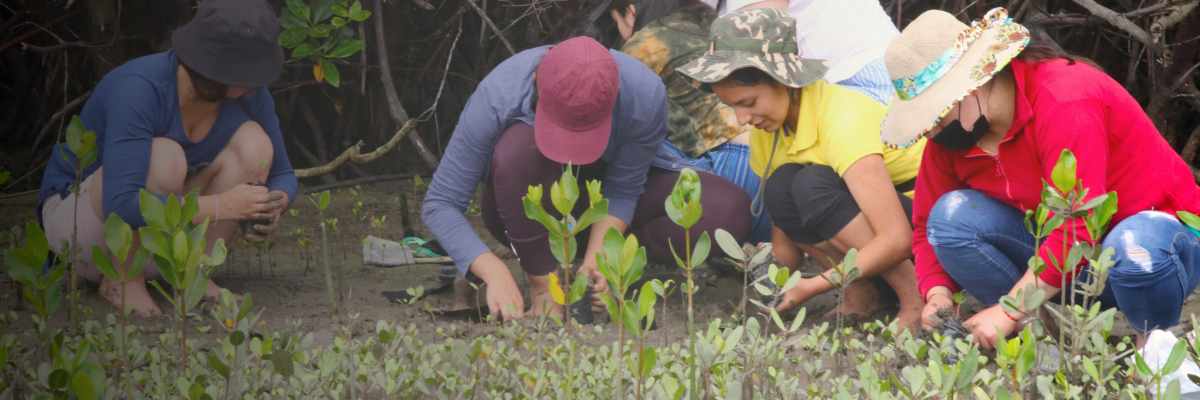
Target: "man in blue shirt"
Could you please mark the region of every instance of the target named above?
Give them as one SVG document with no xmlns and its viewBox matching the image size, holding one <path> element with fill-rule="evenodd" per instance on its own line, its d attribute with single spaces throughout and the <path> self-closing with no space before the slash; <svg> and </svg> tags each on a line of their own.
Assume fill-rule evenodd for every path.
<svg viewBox="0 0 1200 400">
<path fill-rule="evenodd" d="M 488 284 L 487 304 L 494 315 L 510 318 L 524 316 L 524 301 L 507 266 L 480 240 L 463 214 L 479 183 L 485 184 L 481 208 L 486 227 L 499 242 L 513 247 L 530 279 L 533 313 L 541 313 L 543 299 L 549 309 L 557 309 L 548 295 L 548 276 L 557 269 L 545 227 L 525 216 L 522 200 L 528 187 L 541 184 L 547 190 L 569 164 L 575 167 L 581 186 L 590 179 L 602 181 L 601 193 L 609 202 L 609 215 L 578 236 L 584 262 L 579 272 L 588 275 L 598 293 L 608 289 L 596 268 L 594 253 L 601 251 L 603 234 L 610 228 L 637 234 L 651 261 L 668 262 L 673 260 L 668 242 L 683 243 L 684 231 L 666 216 L 664 203 L 682 168 L 690 166 L 660 146 L 666 135 L 667 100 L 662 80 L 637 60 L 616 51 L 610 51 L 592 39 L 581 36 L 553 46 L 545 46 L 523 51 L 498 66 L 485 78 L 468 101 L 423 203 L 423 220 L 468 279 L 481 279 Z M 705 215 L 693 229 L 693 236 L 722 227 L 740 241 L 748 234 L 751 220 L 748 195 L 731 182 L 712 174 L 701 173 L 702 203 L 707 207 Z M 548 194 L 543 197 L 546 209 L 556 216 Z"/>
</svg>

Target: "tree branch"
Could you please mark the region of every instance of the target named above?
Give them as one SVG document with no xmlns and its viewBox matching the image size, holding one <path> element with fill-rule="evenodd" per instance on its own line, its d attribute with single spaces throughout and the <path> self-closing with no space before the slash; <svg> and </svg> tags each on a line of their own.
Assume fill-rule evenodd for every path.
<svg viewBox="0 0 1200 400">
<path fill-rule="evenodd" d="M 349 162 L 356 164 L 363 164 L 376 160 L 396 146 L 402 138 L 410 133 L 415 126 L 416 120 L 409 119 L 400 129 L 388 142 L 381 146 L 371 153 L 363 154 L 360 151 L 363 144 L 360 140 L 355 146 L 348 148 L 340 155 L 330 163 L 323 166 L 305 169 L 295 170 L 295 175 L 300 178 L 316 176 L 332 172 L 341 166 Z"/>
<path fill-rule="evenodd" d="M 374 0 L 375 12 L 375 25 L 376 41 L 382 80 L 386 97 L 389 104 L 389 112 L 395 121 L 402 126 L 401 130 L 404 131 L 407 126 L 411 131 L 412 127 L 408 124 L 410 119 L 400 103 L 390 72 L 390 65 L 387 53 L 383 24 L 383 15 L 382 0 Z M 420 138 L 419 134 L 407 135 L 423 159 L 432 169 L 436 170 L 439 164 L 438 160 L 428 149 Z"/>
<path fill-rule="evenodd" d="M 330 190 L 357 185 L 373 183 L 384 181 L 398 180 L 411 178 L 419 175 L 427 178 L 431 175 L 427 173 L 401 173 L 397 174 L 391 174 L 374 176 L 370 176 L 342 181 L 333 183 L 319 185 L 302 188 L 302 191 L 309 194 L 316 193 L 326 190 Z"/>
<path fill-rule="evenodd" d="M 517 53 L 514 48 L 501 31 L 487 15 L 485 11 L 475 4 L 475 0 L 465 0 L 464 2 L 474 9 L 480 16 L 488 27 L 489 27 L 495 32 L 497 36 L 510 52 L 511 56 Z"/>
<path fill-rule="evenodd" d="M 1164 45 L 1156 41 L 1154 37 L 1124 16 L 1096 3 L 1094 0 L 1072 0 L 1086 9 L 1097 17 L 1102 19 L 1117 28 L 1129 34 L 1152 50 L 1155 53 L 1162 54 L 1165 49 Z"/>
</svg>

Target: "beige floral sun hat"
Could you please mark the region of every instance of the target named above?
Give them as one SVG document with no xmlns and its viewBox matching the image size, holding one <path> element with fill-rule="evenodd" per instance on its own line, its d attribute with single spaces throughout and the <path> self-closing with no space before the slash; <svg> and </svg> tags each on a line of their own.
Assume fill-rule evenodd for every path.
<svg viewBox="0 0 1200 400">
<path fill-rule="evenodd" d="M 944 11 L 927 11 L 914 20 L 888 47 L 884 56 L 885 63 L 896 90 L 881 128 L 882 141 L 890 147 L 897 148 L 909 147 L 929 132 L 957 103 L 987 82 L 1002 69 L 1028 45 L 1030 37 L 1028 30 L 1010 19 L 1005 8 L 995 8 L 969 26 Z"/>
</svg>

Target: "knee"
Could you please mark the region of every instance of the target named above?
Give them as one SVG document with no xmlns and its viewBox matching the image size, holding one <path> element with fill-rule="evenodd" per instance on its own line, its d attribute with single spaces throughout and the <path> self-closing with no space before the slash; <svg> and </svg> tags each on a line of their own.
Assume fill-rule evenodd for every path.
<svg viewBox="0 0 1200 400">
<path fill-rule="evenodd" d="M 821 200 L 843 193 L 849 194 L 849 192 L 842 179 L 832 168 L 824 165 L 811 165 L 797 172 L 792 179 L 790 189 L 794 195 L 794 200 L 800 209 L 805 209 L 808 204 L 819 204 Z"/>
<path fill-rule="evenodd" d="M 253 164 L 256 169 L 261 165 L 264 169 L 269 168 L 274 155 L 274 145 L 270 138 L 260 124 L 252 120 L 243 123 L 235 132 L 227 146 L 238 154 L 242 160 Z"/>
<path fill-rule="evenodd" d="M 1163 272 L 1177 265 L 1175 247 L 1181 240 L 1193 242 L 1191 235 L 1173 215 L 1157 211 L 1143 211 L 1127 218 L 1113 228 L 1103 241 L 1104 246 L 1113 248 L 1116 261 L 1110 272 L 1114 277 L 1129 277 Z"/>
<path fill-rule="evenodd" d="M 164 137 L 153 138 L 151 157 L 151 167 L 148 172 L 147 177 L 146 187 L 150 192 L 160 194 L 181 194 L 184 181 L 189 172 L 185 153 L 182 147 L 175 141 Z"/>
<path fill-rule="evenodd" d="M 720 228 L 726 230 L 739 240 L 743 240 L 748 235 L 752 221 L 751 208 L 751 200 L 747 192 L 732 182 L 726 179 L 711 173 L 699 173 L 703 189 L 701 203 L 713 208 L 705 211 L 705 218 L 712 229 Z"/>
<path fill-rule="evenodd" d="M 791 191 L 793 177 L 805 167 L 795 164 L 785 164 L 775 169 L 762 184 L 763 186 L 764 200 L 767 210 L 771 213 L 775 213 L 796 208 Z"/>
<path fill-rule="evenodd" d="M 930 212 L 927 225 L 943 225 L 955 221 L 959 218 L 963 217 L 961 211 L 973 204 L 977 203 L 983 198 L 989 197 L 973 189 L 963 189 L 949 192 L 945 194 L 937 200 Z"/>
</svg>

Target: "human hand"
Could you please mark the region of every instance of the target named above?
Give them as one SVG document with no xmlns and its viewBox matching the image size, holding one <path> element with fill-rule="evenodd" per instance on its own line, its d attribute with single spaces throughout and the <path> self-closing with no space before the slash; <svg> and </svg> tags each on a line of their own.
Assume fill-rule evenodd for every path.
<svg viewBox="0 0 1200 400">
<path fill-rule="evenodd" d="M 801 278 L 794 287 L 787 291 L 782 296 L 776 303 L 775 309 L 777 313 L 781 313 L 785 311 L 793 308 L 803 303 L 812 297 L 808 292 L 806 288 L 811 287 L 806 283 L 812 279 L 821 279 L 819 278 Z"/>
<path fill-rule="evenodd" d="M 1009 335 L 1015 330 L 1016 324 L 1005 312 L 999 304 L 988 308 L 973 316 L 963 324 L 974 336 L 975 341 L 982 349 L 989 350 L 994 348 L 997 341 Z"/>
<path fill-rule="evenodd" d="M 519 288 L 518 288 L 512 275 L 505 264 L 491 253 L 485 253 L 471 265 L 471 271 L 486 283 L 486 301 L 493 319 L 500 318 L 505 321 L 524 317 L 524 301 Z"/>
<path fill-rule="evenodd" d="M 268 240 L 278 228 L 281 220 L 281 217 L 284 207 L 280 207 L 271 211 L 270 224 L 256 224 L 251 227 L 252 231 L 243 235 L 253 243 L 262 243 Z M 287 195 L 280 191 L 271 191 L 272 195 L 277 193 L 283 197 L 283 205 L 289 204 Z"/>
<path fill-rule="evenodd" d="M 606 306 L 601 299 L 600 294 L 605 293 L 611 294 L 607 285 L 606 279 L 599 271 L 593 257 L 590 262 L 585 261 L 580 267 L 576 273 L 587 276 L 592 288 L 592 308 L 603 308 Z"/>
<path fill-rule="evenodd" d="M 930 293 L 921 314 L 921 325 L 924 330 L 932 332 L 938 329 L 939 322 L 935 319 L 939 310 L 943 308 L 953 308 L 954 304 L 950 296 L 944 293 Z"/>
<path fill-rule="evenodd" d="M 280 210 L 287 204 L 287 196 L 281 191 L 269 192 L 266 187 L 240 184 L 218 195 L 219 214 L 223 217 L 222 220 L 232 220 L 237 221 L 258 219 L 263 220 L 271 218 L 273 212 Z"/>
</svg>

